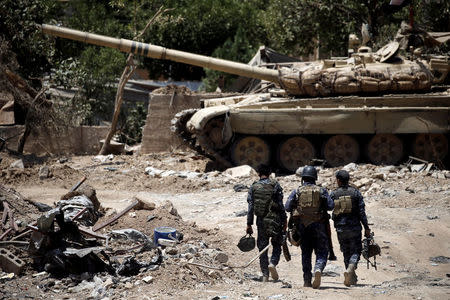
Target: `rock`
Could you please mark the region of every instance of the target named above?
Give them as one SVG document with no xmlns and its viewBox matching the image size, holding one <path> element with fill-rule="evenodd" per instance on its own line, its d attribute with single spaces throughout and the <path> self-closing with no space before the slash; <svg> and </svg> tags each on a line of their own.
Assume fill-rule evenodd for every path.
<svg viewBox="0 0 450 300">
<path fill-rule="evenodd" d="M 396 166 L 384 166 L 386 167 L 381 167 L 377 169 L 378 172 L 385 173 L 391 173 L 396 172 L 397 168 Z"/>
<path fill-rule="evenodd" d="M 140 199 L 136 197 L 133 197 L 133 201 L 136 200 L 138 201 L 138 204 L 133 208 L 136 210 L 154 210 L 156 206 L 156 204 L 155 203 L 144 199 Z"/>
<path fill-rule="evenodd" d="M 341 169 L 343 169 L 349 172 L 351 171 L 355 171 L 359 168 L 358 167 L 356 163 L 350 163 L 346 165 Z"/>
<path fill-rule="evenodd" d="M 44 179 L 49 178 L 50 174 L 50 171 L 48 166 L 41 166 L 38 173 L 39 177 L 39 179 L 43 180 Z"/>
<path fill-rule="evenodd" d="M 186 244 L 182 246 L 181 251 L 184 253 L 194 254 L 198 253 L 199 250 L 197 246 L 190 244 Z"/>
<path fill-rule="evenodd" d="M 175 216 L 180 217 L 178 213 L 176 208 L 174 208 L 173 203 L 171 201 L 167 200 L 163 205 L 162 208 L 166 209 L 169 213 Z"/>
<path fill-rule="evenodd" d="M 124 286 L 126 289 L 131 289 L 133 286 L 134 285 L 130 282 L 126 282 Z"/>
<path fill-rule="evenodd" d="M 68 162 L 69 159 L 67 157 L 63 157 L 59 159 L 59 163 L 63 164 L 64 163 Z"/>
<path fill-rule="evenodd" d="M 148 284 L 148 283 L 152 283 L 153 281 L 153 277 L 151 276 L 147 276 L 143 278 L 142 277 L 142 281 L 143 281 Z"/>
<path fill-rule="evenodd" d="M 178 249 L 173 247 L 171 248 L 167 248 L 166 250 L 166 254 L 170 255 L 174 255 L 178 254 Z"/>
<path fill-rule="evenodd" d="M 384 181 L 385 181 L 387 177 L 386 173 L 377 173 L 373 175 L 372 174 L 372 178 L 376 179 L 380 179 Z"/>
<path fill-rule="evenodd" d="M 433 263 L 445 264 L 450 263 L 450 257 L 442 256 L 437 256 L 435 257 L 430 257 L 430 261 L 435 262 Z"/>
<path fill-rule="evenodd" d="M 212 270 L 208 272 L 208 276 L 209 276 L 213 278 L 219 278 L 220 276 L 218 272 L 214 270 Z"/>
<path fill-rule="evenodd" d="M 358 187 L 356 188 L 360 188 L 364 186 L 368 185 L 372 183 L 372 180 L 367 178 L 363 178 L 353 183 Z"/>
<path fill-rule="evenodd" d="M 233 178 L 254 177 L 257 177 L 258 175 L 255 170 L 251 167 L 247 165 L 241 165 L 241 166 L 230 168 L 224 171 L 224 174 L 227 175 L 231 176 Z"/>
<path fill-rule="evenodd" d="M 18 159 L 20 160 L 17 160 L 12 163 L 11 162 L 10 168 L 24 169 L 24 164 L 22 160 L 23 159 Z"/>
<path fill-rule="evenodd" d="M 137 216 L 135 212 L 130 212 L 128 215 L 132 218 L 136 218 L 136 216 Z"/>
<path fill-rule="evenodd" d="M 234 213 L 235 217 L 242 217 L 247 215 L 247 210 L 244 210 L 240 211 Z"/>
<path fill-rule="evenodd" d="M 243 184 L 237 184 L 233 186 L 233 188 L 235 192 L 239 192 L 248 191 L 249 187 Z"/>
<path fill-rule="evenodd" d="M 215 255 L 214 260 L 220 263 L 224 263 L 223 264 L 228 262 L 228 255 L 223 252 L 220 252 Z"/>
<path fill-rule="evenodd" d="M 112 279 L 110 278 L 111 277 L 107 278 L 103 284 L 103 286 L 107 289 L 111 287 L 114 283 Z"/>
<path fill-rule="evenodd" d="M 431 220 L 438 219 L 440 218 L 437 216 L 427 216 L 427 219 Z"/>
<path fill-rule="evenodd" d="M 437 178 L 440 179 L 446 179 L 446 178 L 445 174 L 444 174 L 440 172 L 438 173 L 437 174 Z"/>
</svg>

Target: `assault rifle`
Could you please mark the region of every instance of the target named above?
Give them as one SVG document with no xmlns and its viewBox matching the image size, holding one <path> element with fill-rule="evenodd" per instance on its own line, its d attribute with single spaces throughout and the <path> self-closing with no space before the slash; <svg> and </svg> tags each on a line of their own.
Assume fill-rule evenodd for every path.
<svg viewBox="0 0 450 300">
<path fill-rule="evenodd" d="M 282 248 L 283 254 L 287 262 L 289 262 L 291 260 L 291 256 L 287 243 L 287 232 L 284 232 L 282 238 Z"/>
<path fill-rule="evenodd" d="M 371 232 L 369 237 L 364 238 L 362 242 L 363 249 L 362 250 L 362 254 L 364 259 L 366 259 L 367 263 L 367 269 L 369 269 L 369 264 L 377 270 L 376 261 L 376 255 L 380 255 L 381 253 L 381 249 L 379 245 L 374 241 L 374 234 L 375 233 Z M 374 258 L 373 264 L 370 260 L 371 257 L 375 257 Z"/>
</svg>

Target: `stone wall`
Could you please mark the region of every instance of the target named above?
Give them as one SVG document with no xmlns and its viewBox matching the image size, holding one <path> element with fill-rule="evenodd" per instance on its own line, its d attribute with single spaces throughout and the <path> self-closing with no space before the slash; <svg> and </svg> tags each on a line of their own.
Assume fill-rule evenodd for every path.
<svg viewBox="0 0 450 300">
<path fill-rule="evenodd" d="M 100 149 L 100 145 L 99 140 L 105 138 L 109 127 L 105 126 L 78 126 L 80 127 L 70 128 L 61 132 L 55 132 L 41 131 L 37 134 L 35 133 L 30 134 L 25 145 L 24 152 L 28 153 L 41 154 L 96 154 Z M 8 139 L 7 146 L 9 149 L 16 150 L 18 140 L 24 129 L 24 125 L 17 125 L 13 126 L 0 126 L 0 138 Z"/>
<path fill-rule="evenodd" d="M 153 95 L 152 93 L 149 103 L 146 124 L 143 130 L 141 153 L 150 153 L 155 152 L 170 151 L 177 148 L 183 148 L 183 140 L 170 130 L 172 120 L 175 114 L 183 110 L 193 108 L 201 108 L 201 96 L 197 95 L 175 95 L 172 100 L 172 95 L 159 94 Z"/>
</svg>

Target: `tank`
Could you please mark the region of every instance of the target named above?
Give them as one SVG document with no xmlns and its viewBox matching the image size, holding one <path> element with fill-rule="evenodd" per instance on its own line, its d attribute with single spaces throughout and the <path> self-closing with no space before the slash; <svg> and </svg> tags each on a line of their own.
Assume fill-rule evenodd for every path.
<svg viewBox="0 0 450 300">
<path fill-rule="evenodd" d="M 397 55 L 398 43 L 391 43 L 374 53 L 356 53 L 350 58 L 298 63 L 271 69 L 204 56 L 124 39 L 120 39 L 49 25 L 42 25 L 42 31 L 47 34 L 120 50 L 126 52 L 158 59 L 165 59 L 275 83 L 277 88 L 268 93 L 247 94 L 231 97 L 205 100 L 203 109 L 180 112 L 173 121 L 173 129 L 193 146 L 199 147 L 207 154 L 225 166 L 246 164 L 254 166 L 264 163 L 291 172 L 315 159 L 321 159 L 331 166 L 340 166 L 363 159 L 376 164 L 397 164 L 409 155 L 428 161 L 433 161 L 442 165 L 448 155 L 448 141 L 450 125 L 450 91 L 447 86 L 436 85 L 445 80 L 450 68 L 448 57 L 431 57 L 424 59 L 418 56 L 410 60 Z"/>
</svg>

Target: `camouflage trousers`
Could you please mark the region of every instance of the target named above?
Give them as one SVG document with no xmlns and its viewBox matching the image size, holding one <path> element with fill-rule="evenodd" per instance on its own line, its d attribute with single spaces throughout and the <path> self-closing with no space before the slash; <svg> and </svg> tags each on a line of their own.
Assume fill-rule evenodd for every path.
<svg viewBox="0 0 450 300">
<path fill-rule="evenodd" d="M 282 235 L 277 236 L 270 239 L 265 232 L 264 226 L 260 220 L 257 220 L 257 246 L 260 251 L 264 249 L 269 243 L 269 238 L 272 245 L 272 253 L 270 261 L 273 265 L 277 265 L 280 259 L 282 243 Z M 269 263 L 268 254 L 269 251 L 265 251 L 259 258 L 260 266 L 263 276 L 269 276 L 269 272 L 268 267 Z"/>
<path fill-rule="evenodd" d="M 338 240 L 340 245 L 340 248 L 343 254 L 344 258 L 345 268 L 347 269 L 349 264 L 354 264 L 356 268 L 359 261 L 362 250 L 362 244 L 361 239 L 362 237 L 361 230 L 344 230 L 340 231 L 337 231 Z"/>
</svg>

